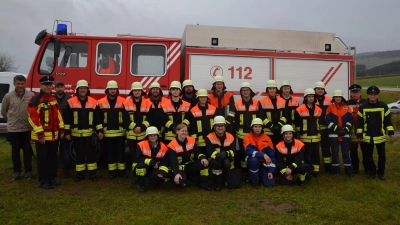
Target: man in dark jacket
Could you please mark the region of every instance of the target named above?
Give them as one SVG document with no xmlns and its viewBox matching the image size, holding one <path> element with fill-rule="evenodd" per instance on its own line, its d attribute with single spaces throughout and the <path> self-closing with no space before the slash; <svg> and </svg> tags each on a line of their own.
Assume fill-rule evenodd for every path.
<svg viewBox="0 0 400 225">
<path fill-rule="evenodd" d="M 59 139 L 59 152 L 62 163 L 63 174 L 64 178 L 69 178 L 70 176 L 70 163 L 71 165 L 70 154 L 69 149 L 71 142 L 64 137 L 61 139 Z M 57 94 L 53 95 L 56 99 L 60 108 L 60 109 L 63 116 L 64 118 L 66 114 L 66 110 L 68 106 L 67 100 L 71 98 L 71 96 L 66 94 L 65 93 L 65 86 L 63 82 L 64 81 L 58 80 L 60 81 L 55 82 L 55 89 L 56 93 Z M 57 157 L 57 166 L 56 171 L 58 167 L 58 155 Z"/>
<path fill-rule="evenodd" d="M 380 92 L 379 88 L 375 86 L 370 86 L 367 90 L 368 98 L 367 102 L 361 105 L 358 112 L 358 120 L 357 137 L 360 143 L 362 140 L 365 144 L 365 150 L 366 162 L 368 166 L 369 174 L 369 179 L 374 179 L 377 173 L 380 180 L 385 180 L 384 174 L 386 158 L 385 153 L 386 131 L 387 131 L 390 139 L 392 139 L 394 135 L 394 129 L 391 120 L 391 115 L 390 111 L 385 103 L 378 100 L 378 95 Z M 378 168 L 376 171 L 376 166 L 373 160 L 373 153 L 374 145 L 376 145 L 378 156 Z"/>
</svg>

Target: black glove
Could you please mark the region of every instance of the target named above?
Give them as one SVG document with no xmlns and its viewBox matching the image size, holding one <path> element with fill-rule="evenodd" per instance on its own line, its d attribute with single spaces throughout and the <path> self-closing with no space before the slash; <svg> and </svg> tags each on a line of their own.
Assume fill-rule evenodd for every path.
<svg viewBox="0 0 400 225">
<path fill-rule="evenodd" d="M 275 125 L 271 128 L 271 132 L 276 135 L 279 134 L 280 134 L 281 130 L 280 126 L 279 125 Z"/>
<path fill-rule="evenodd" d="M 216 160 L 221 162 L 222 161 L 226 159 L 227 159 L 228 156 L 226 152 L 224 151 L 219 153 L 218 153 L 216 157 Z"/>
<path fill-rule="evenodd" d="M 343 136 L 347 134 L 347 130 L 343 128 L 339 129 L 335 132 L 339 135 L 337 136 Z"/>
<path fill-rule="evenodd" d="M 230 169 L 231 165 L 231 163 L 229 159 L 226 159 L 223 161 L 224 165 L 225 170 L 226 169 Z"/>
</svg>

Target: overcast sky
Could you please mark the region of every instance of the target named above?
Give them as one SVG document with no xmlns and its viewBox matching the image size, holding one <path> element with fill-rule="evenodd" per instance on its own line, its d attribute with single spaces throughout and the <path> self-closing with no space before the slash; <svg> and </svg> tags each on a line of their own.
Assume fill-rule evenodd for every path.
<svg viewBox="0 0 400 225">
<path fill-rule="evenodd" d="M 6 52 L 14 57 L 20 66 L 18 72 L 27 73 L 35 56 L 38 47 L 34 43 L 34 39 L 39 31 L 46 29 L 51 32 L 54 20 L 57 19 L 73 21 L 73 32 L 97 35 L 114 36 L 118 33 L 129 33 L 139 35 L 164 36 L 181 38 L 186 24 L 192 24 L 294 30 L 333 32 L 348 45 L 357 46 L 357 53 L 400 49 L 400 0 L 290 0 L 277 0 L 273 1 L 261 0 L 129 0 L 16 0 L 0 0 L 0 52 Z"/>
</svg>

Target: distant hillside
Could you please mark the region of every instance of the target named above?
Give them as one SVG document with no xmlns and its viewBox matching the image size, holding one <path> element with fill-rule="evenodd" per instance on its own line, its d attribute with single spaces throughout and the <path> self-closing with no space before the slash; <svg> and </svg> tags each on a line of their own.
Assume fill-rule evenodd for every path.
<svg viewBox="0 0 400 225">
<path fill-rule="evenodd" d="M 396 61 L 400 61 L 400 50 L 390 50 L 392 51 L 372 52 L 360 53 L 356 55 L 356 64 L 359 65 L 365 65 L 365 69 L 370 69 L 377 66 L 389 63 Z"/>
</svg>

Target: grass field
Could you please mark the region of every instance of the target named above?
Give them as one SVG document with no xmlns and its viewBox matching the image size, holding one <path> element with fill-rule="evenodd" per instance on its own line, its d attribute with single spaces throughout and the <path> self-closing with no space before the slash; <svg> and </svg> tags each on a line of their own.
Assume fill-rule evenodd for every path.
<svg viewBox="0 0 400 225">
<path fill-rule="evenodd" d="M 378 98 L 381 101 L 385 102 L 387 104 L 400 100 L 400 91 L 389 91 L 381 90 L 379 95 Z M 365 89 L 363 90 L 362 91 L 362 97 L 365 99 L 367 99 L 367 94 Z"/>
<path fill-rule="evenodd" d="M 184 189 L 180 189 L 168 183 L 157 189 L 148 187 L 146 194 L 138 193 L 136 187 L 130 184 L 131 180 L 118 179 L 109 181 L 107 171 L 103 169 L 98 172 L 100 181 L 96 183 L 85 180 L 77 184 L 71 179 L 58 178 L 63 184 L 52 190 L 41 190 L 36 180 L 30 180 L 23 178 L 17 181 L 12 181 L 12 164 L 9 144 L 4 140 L 0 140 L 0 185 L 1 189 L 0 208 L 0 224 L 379 224 L 397 224 L 400 219 L 400 193 L 398 189 L 400 185 L 400 174 L 398 170 L 398 160 L 400 156 L 398 149 L 399 137 L 387 144 L 387 150 L 386 181 L 374 180 L 367 179 L 363 173 L 357 174 L 353 179 L 343 175 L 337 176 L 323 173 L 319 179 L 313 179 L 303 187 L 294 186 L 253 189 L 247 184 L 236 190 L 224 189 L 220 192 L 207 192 L 193 185 L 189 185 Z M 33 160 L 34 166 L 37 161 Z"/>
<path fill-rule="evenodd" d="M 400 75 L 394 75 L 390 76 L 374 77 L 368 77 L 366 78 L 362 77 L 363 78 L 357 77 L 356 82 L 356 83 L 361 85 L 361 86 L 366 88 L 372 85 L 375 85 L 379 87 L 395 88 L 399 88 L 400 86 Z"/>
</svg>

